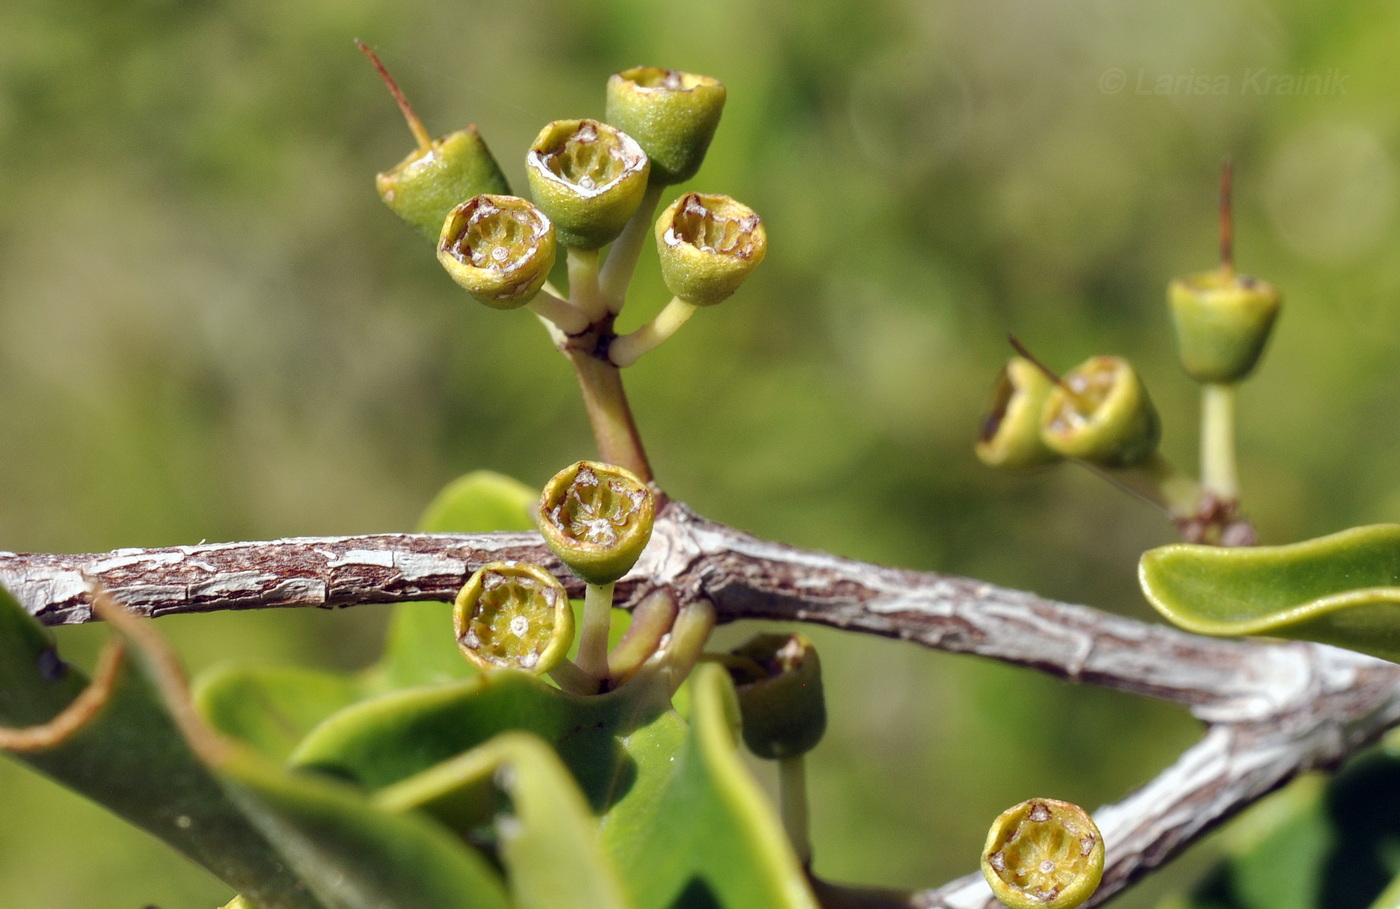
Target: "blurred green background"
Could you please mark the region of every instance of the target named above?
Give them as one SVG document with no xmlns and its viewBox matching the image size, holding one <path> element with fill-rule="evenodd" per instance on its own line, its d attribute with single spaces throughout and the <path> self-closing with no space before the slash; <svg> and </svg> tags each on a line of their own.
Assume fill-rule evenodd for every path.
<svg viewBox="0 0 1400 909">
<path fill-rule="evenodd" d="M 728 193 L 758 209 L 769 227 L 770 257 L 746 287 L 627 373 L 634 405 L 662 485 L 706 515 L 779 540 L 882 562 L 965 574 L 1152 620 L 1133 579 L 1138 554 L 1173 537 L 1161 517 L 1076 468 L 1010 477 L 981 468 L 970 447 L 1010 330 L 1060 370 L 1102 351 L 1134 357 L 1163 413 L 1167 454 L 1194 469 L 1196 392 L 1175 363 L 1162 293 L 1170 276 L 1215 265 L 1215 185 L 1222 156 L 1236 160 L 1237 262 L 1283 287 L 1286 309 L 1265 364 L 1242 392 L 1241 457 L 1246 505 L 1269 543 L 1400 517 L 1400 221 L 1396 221 L 1400 7 L 1390 2 L 987 0 L 768 3 L 569 2 L 10 0 L 0 7 L 0 549 L 61 551 L 409 529 L 435 491 L 462 471 L 492 467 L 535 484 L 592 449 L 570 371 L 530 316 L 476 307 L 438 270 L 426 245 L 379 204 L 371 178 L 407 154 L 413 141 L 353 37 L 377 47 L 435 134 L 476 122 L 518 187 L 525 147 L 549 119 L 601 115 L 605 76 L 639 62 L 709 73 L 730 87 L 725 120 L 693 189 Z M 833 726 L 811 765 L 818 872 L 838 880 L 930 886 L 971 870 L 992 815 L 1033 794 L 1104 805 L 1160 770 L 1197 732 L 1176 709 L 901 644 L 821 633 Z M 0 764 L 0 906 L 210 908 L 228 897 L 223 887 L 143 835 L 9 762 Z M 376 653 L 386 609 L 199 616 L 161 621 L 193 669 L 246 656 L 352 668 Z M 1209 860 L 1209 843 L 1117 905 L 1149 906 Z M 644 259 L 623 327 L 650 317 L 664 298 L 653 258 Z M 70 654 L 91 654 L 101 629 L 61 630 Z"/>
</svg>

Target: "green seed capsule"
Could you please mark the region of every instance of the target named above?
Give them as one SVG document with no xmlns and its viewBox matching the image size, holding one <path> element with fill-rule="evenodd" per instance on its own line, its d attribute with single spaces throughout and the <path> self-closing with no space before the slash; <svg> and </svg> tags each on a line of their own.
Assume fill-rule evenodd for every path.
<svg viewBox="0 0 1400 909">
<path fill-rule="evenodd" d="M 547 279 L 556 257 L 556 240 L 553 226 L 540 210 L 526 200 L 511 196 L 482 194 L 452 208 L 442 225 L 437 250 L 439 261 L 453 279 L 480 302 L 497 309 L 512 309 L 525 305 L 536 295 Z"/>
<path fill-rule="evenodd" d="M 637 140 L 651 160 L 651 182 L 670 185 L 689 179 L 698 171 L 719 122 L 726 98 L 726 88 L 712 77 L 652 67 L 636 67 L 611 76 L 607 84 L 606 120 Z"/>
<path fill-rule="evenodd" d="M 437 241 L 449 211 L 464 200 L 483 193 L 508 194 L 510 189 L 506 179 L 475 127 L 471 126 L 433 141 L 428 149 L 417 149 L 392 169 L 377 176 L 376 187 L 383 201 L 400 217 L 433 242 Z"/>
<path fill-rule="evenodd" d="M 670 292 L 687 303 L 698 306 L 716 304 L 731 295 L 763 260 L 766 253 L 766 231 L 757 214 L 751 209 L 727 196 L 689 193 L 679 198 L 662 213 L 654 227 L 664 283 Z"/>
<path fill-rule="evenodd" d="M 1003 812 L 991 826 L 981 858 L 981 869 L 998 900 L 1011 909 L 1073 909 L 1087 900 L 1097 888 L 1102 877 L 1104 862 L 1104 846 L 1100 832 L 1087 812 L 1075 804 L 1051 799 L 1031 799 Z"/>
<path fill-rule="evenodd" d="M 560 242 L 569 248 L 595 250 L 616 238 L 641 201 L 647 185 L 650 163 L 638 142 L 616 128 L 595 120 L 554 121 L 541 131 L 527 155 L 527 174 L 535 202 L 556 225 Z"/>
<path fill-rule="evenodd" d="M 1114 356 L 1097 356 L 1091 358 L 1063 377 L 1062 383 L 1051 389 L 1045 400 L 1041 416 L 1042 439 L 1049 448 L 1063 456 L 1110 468 L 1124 467 L 1139 463 L 1155 451 L 1160 438 L 1160 420 L 1139 377 L 1127 360 Z"/>
<path fill-rule="evenodd" d="M 1023 469 L 1039 466 L 1059 460 L 1060 456 L 1046 445 L 1041 436 L 1040 421 L 1044 403 L 1054 385 L 1048 377 L 1025 358 L 1012 357 L 1002 371 L 994 391 L 992 407 L 983 425 L 982 433 L 974 449 L 978 458 L 988 466 L 1006 469 Z"/>
<path fill-rule="evenodd" d="M 454 627 L 459 648 L 472 663 L 483 669 L 514 668 L 537 674 L 547 672 L 563 662 L 574 635 L 574 618 L 565 589 L 553 575 L 538 566 L 522 562 L 496 562 L 485 565 L 472 576 L 456 598 L 454 609 Z"/>
<path fill-rule="evenodd" d="M 631 472 L 613 465 L 589 461 L 581 461 L 559 472 L 546 484 L 537 512 L 537 520 L 546 542 L 558 557 L 579 577 L 591 584 L 602 585 L 613 583 L 627 573 L 636 562 L 651 536 L 655 518 L 655 497 L 650 488 Z"/>
<path fill-rule="evenodd" d="M 1182 365 L 1192 378 L 1202 383 L 1232 383 L 1243 379 L 1253 370 L 1269 338 L 1281 305 L 1281 295 L 1273 284 L 1224 268 L 1175 279 L 1169 285 L 1168 294 Z"/>
<path fill-rule="evenodd" d="M 817 745 L 825 731 L 827 719 L 819 658 L 813 644 L 801 634 L 762 634 L 754 637 L 732 652 L 729 670 L 734 680 L 741 711 L 743 737 L 748 748 L 759 757 L 776 760 L 805 754 Z"/>
</svg>

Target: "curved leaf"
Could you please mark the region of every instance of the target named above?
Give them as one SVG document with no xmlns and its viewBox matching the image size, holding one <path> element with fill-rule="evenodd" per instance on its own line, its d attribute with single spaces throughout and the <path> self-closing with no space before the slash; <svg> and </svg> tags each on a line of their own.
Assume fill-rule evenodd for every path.
<svg viewBox="0 0 1400 909">
<path fill-rule="evenodd" d="M 1294 545 L 1234 549 L 1177 543 L 1146 552 L 1139 563 L 1139 581 L 1149 602 L 1170 621 L 1190 631 L 1215 635 L 1263 635 L 1310 640 L 1344 647 L 1400 662 L 1400 524 L 1365 526 Z"/>
<path fill-rule="evenodd" d="M 714 664 L 701 664 L 690 677 L 691 721 L 680 742 L 670 740 L 669 730 L 657 730 L 632 751 L 640 766 L 658 765 L 665 772 L 639 775 L 639 782 L 603 819 L 603 837 L 642 909 L 682 906 L 722 906 L 726 909 L 817 909 L 805 876 L 769 800 L 743 764 L 738 751 L 738 705 L 727 672 Z"/>
<path fill-rule="evenodd" d="M 167 711 L 142 673 L 127 662 L 117 679 L 110 701 L 88 724 L 60 745 L 11 755 L 161 839 L 251 899 L 261 909 L 322 909 L 322 904 L 305 891 L 272 845 L 248 820 L 183 741 Z M 26 726 L 45 723 L 69 704 L 88 683 L 84 674 L 59 660 L 51 635 L 0 587 L 0 724 Z"/>
<path fill-rule="evenodd" d="M 472 835 L 473 819 L 481 819 L 482 807 L 493 803 L 490 790 L 501 789 L 509 796 L 512 815 L 498 815 L 496 826 L 501 855 L 509 874 L 509 887 L 515 909 L 625 909 L 629 906 L 612 863 L 602 851 L 597 824 L 576 784 L 550 746 L 531 734 L 514 732 L 498 735 L 484 745 L 379 792 L 376 803 L 392 810 L 416 809 L 428 813 L 466 837 Z"/>
<path fill-rule="evenodd" d="M 195 705 L 206 721 L 219 732 L 252 746 L 265 755 L 279 761 L 284 760 L 304 736 L 324 719 L 364 697 L 364 685 L 356 679 L 338 674 L 299 667 L 227 665 L 213 668 L 198 679 L 192 692 Z"/>
<path fill-rule="evenodd" d="M 217 764 L 216 770 L 230 793 L 328 909 L 510 909 L 501 881 L 485 859 L 440 825 L 416 813 L 394 813 L 372 805 L 361 792 L 335 781 L 285 771 L 253 752 L 237 748 Z"/>
</svg>

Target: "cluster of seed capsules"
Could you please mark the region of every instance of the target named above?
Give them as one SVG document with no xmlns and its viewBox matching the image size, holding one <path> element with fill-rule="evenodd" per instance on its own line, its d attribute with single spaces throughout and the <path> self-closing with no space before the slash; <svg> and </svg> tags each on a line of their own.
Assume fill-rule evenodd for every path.
<svg viewBox="0 0 1400 909">
<path fill-rule="evenodd" d="M 653 211 L 662 189 L 691 179 L 698 171 L 720 119 L 726 96 L 724 85 L 708 76 L 640 66 L 609 77 L 604 120 L 580 119 L 553 121 L 542 129 L 526 155 L 526 172 L 533 201 L 512 194 L 504 174 L 474 126 L 431 140 L 381 65 L 380 70 L 403 108 L 420 146 L 376 181 L 380 196 L 397 215 L 435 243 L 439 261 L 452 278 L 482 304 L 499 309 L 529 307 L 569 337 L 603 324 L 621 309 L 624 288 L 604 286 L 599 296 L 571 287 L 567 299 L 547 283 L 561 246 L 572 253 L 593 254 L 635 227 L 637 213 Z M 755 211 L 725 195 L 688 192 L 675 199 L 653 224 L 663 279 L 674 300 L 658 323 L 674 328 L 697 307 L 712 305 L 730 296 L 765 257 L 767 233 Z M 655 325 L 615 341 L 614 365 L 626 365 L 651 345 Z"/>
</svg>

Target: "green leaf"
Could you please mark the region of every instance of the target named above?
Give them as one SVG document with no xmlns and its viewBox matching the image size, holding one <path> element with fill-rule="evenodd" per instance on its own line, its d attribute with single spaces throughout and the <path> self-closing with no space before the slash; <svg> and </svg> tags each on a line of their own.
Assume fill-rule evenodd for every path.
<svg viewBox="0 0 1400 909">
<path fill-rule="evenodd" d="M 324 719 L 364 697 L 364 685 L 356 679 L 333 673 L 298 667 L 229 665 L 214 668 L 198 679 L 193 692 L 196 707 L 208 723 L 221 733 L 250 745 L 272 759 L 283 761 L 307 733 Z"/>
<path fill-rule="evenodd" d="M 1223 548 L 1188 544 L 1168 545 L 1145 553 L 1139 567 L 1140 584 L 1149 602 L 1170 621 L 1190 631 L 1215 635 L 1266 635 L 1332 644 L 1400 662 L 1400 525 L 1390 524 L 1356 528 L 1310 541 L 1279 547 Z"/>
<path fill-rule="evenodd" d="M 735 909 L 813 909 L 815 902 L 773 809 L 740 760 L 736 741 L 738 714 L 729 678 L 719 667 L 701 666 L 691 678 L 691 725 L 667 705 L 665 688 L 653 677 L 641 676 L 611 694 L 584 698 L 566 694 L 525 673 L 501 671 L 460 683 L 395 693 L 351 707 L 324 723 L 304 741 L 292 758 L 295 763 L 353 780 L 371 789 L 384 789 L 434 768 L 512 728 L 530 731 L 552 745 L 574 775 L 594 811 L 600 814 L 603 841 L 640 909 L 711 905 Z M 463 789 L 455 805 L 466 819 L 485 819 L 493 809 L 489 800 Z"/>
<path fill-rule="evenodd" d="M 476 671 L 456 647 L 451 604 L 424 602 L 398 605 L 388 631 L 384 658 L 370 677 L 382 691 L 473 677 Z M 420 532 L 480 533 L 498 531 L 524 531 L 534 529 L 529 515 L 540 494 L 510 477 L 487 471 L 474 471 L 450 483 L 428 507 L 419 524 Z"/>
<path fill-rule="evenodd" d="M 44 750 L 16 753 L 12 756 L 160 838 L 265 909 L 322 909 L 322 905 L 302 888 L 274 847 L 247 819 L 181 739 L 169 715 L 143 675 L 127 662 L 118 675 L 110 702 L 93 719 L 65 742 Z M 0 588 L 0 723 L 17 727 L 43 724 L 65 708 L 89 682 L 84 674 L 58 659 L 51 635 Z"/>
<path fill-rule="evenodd" d="M 393 810 L 418 809 L 457 829 L 463 837 L 472 835 L 472 820 L 482 818 L 482 807 L 493 803 L 490 791 L 500 787 L 509 795 L 514 817 L 498 816 L 496 827 L 502 858 L 507 869 L 513 905 L 519 909 L 625 909 L 629 906 L 613 865 L 601 849 L 597 825 L 580 790 L 553 750 L 539 738 L 525 733 L 501 733 L 482 746 L 381 791 L 375 802 Z"/>
<path fill-rule="evenodd" d="M 728 673 L 713 664 L 701 664 L 690 677 L 691 721 L 680 742 L 669 741 L 676 729 L 657 729 L 630 751 L 641 766 L 657 765 L 664 773 L 638 773 L 638 782 L 603 820 L 603 838 L 642 908 L 722 906 L 726 909 L 815 909 L 816 903 L 792 848 L 770 803 L 740 760 L 737 743 L 739 712 Z"/>
<path fill-rule="evenodd" d="M 1170 902 L 1177 909 L 1385 909 L 1387 887 L 1400 871 L 1400 817 L 1393 812 L 1376 810 L 1378 805 L 1400 804 L 1400 759 L 1394 752 L 1378 750 L 1356 760 L 1325 784 L 1318 778 L 1303 781 L 1255 808 L 1225 834 L 1232 855 L 1221 863 L 1188 895 Z"/>
<path fill-rule="evenodd" d="M 436 822 L 416 813 L 394 813 L 371 804 L 362 793 L 337 781 L 286 772 L 254 752 L 237 748 L 217 764 L 218 773 L 233 796 L 328 909 L 507 909 L 510 905 L 501 882 L 484 858 Z"/>
</svg>

